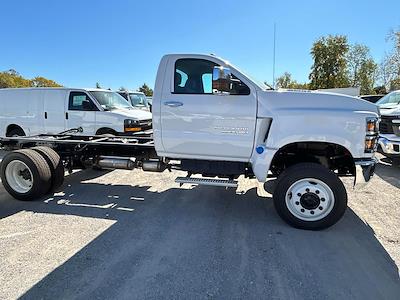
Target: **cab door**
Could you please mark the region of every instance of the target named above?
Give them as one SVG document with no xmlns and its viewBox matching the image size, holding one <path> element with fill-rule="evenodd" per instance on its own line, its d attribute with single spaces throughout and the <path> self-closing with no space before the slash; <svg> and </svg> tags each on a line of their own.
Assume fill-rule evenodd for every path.
<svg viewBox="0 0 400 300">
<path fill-rule="evenodd" d="M 172 79 L 168 87 L 163 89 L 161 104 L 161 127 L 162 143 L 166 155 L 173 157 L 182 157 L 200 159 L 226 160 L 249 161 L 253 148 L 256 119 L 256 93 L 239 80 L 242 87 L 239 93 L 217 95 L 212 93 L 212 72 L 217 63 L 204 59 L 182 58 L 177 60 L 168 61 L 168 70 L 172 70 Z"/>
<path fill-rule="evenodd" d="M 91 98 L 86 92 L 82 91 L 71 91 L 69 94 L 67 105 L 68 104 L 67 110 L 65 116 L 67 129 L 71 129 L 75 128 L 82 127 L 83 130 L 82 135 L 94 135 L 96 131 L 96 112 L 98 109 L 94 102 Z"/>
</svg>

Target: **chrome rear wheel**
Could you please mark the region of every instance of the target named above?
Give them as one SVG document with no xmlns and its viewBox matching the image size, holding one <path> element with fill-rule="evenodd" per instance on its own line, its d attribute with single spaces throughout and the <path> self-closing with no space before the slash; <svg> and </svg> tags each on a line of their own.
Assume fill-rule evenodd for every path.
<svg viewBox="0 0 400 300">
<path fill-rule="evenodd" d="M 5 176 L 7 181 L 10 186 L 15 192 L 23 194 L 29 192 L 33 185 L 33 177 L 32 172 L 28 166 L 23 162 L 19 160 L 12 160 L 6 167 L 5 172 Z"/>
</svg>

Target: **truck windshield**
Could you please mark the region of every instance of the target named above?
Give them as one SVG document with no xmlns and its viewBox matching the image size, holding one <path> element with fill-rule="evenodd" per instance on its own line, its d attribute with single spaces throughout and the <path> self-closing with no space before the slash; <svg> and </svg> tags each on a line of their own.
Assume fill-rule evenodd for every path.
<svg viewBox="0 0 400 300">
<path fill-rule="evenodd" d="M 117 93 L 113 92 L 99 91 L 91 91 L 90 93 L 93 95 L 98 102 L 105 110 L 122 109 L 133 109 L 133 107 L 121 96 Z"/>
<path fill-rule="evenodd" d="M 392 107 L 396 106 L 400 104 L 400 92 L 391 92 L 379 100 L 376 104 L 381 107 L 385 108 L 386 107 Z"/>
<path fill-rule="evenodd" d="M 144 94 L 140 94 L 130 93 L 129 96 L 132 106 L 137 107 L 148 107 L 148 103 L 145 95 Z"/>
</svg>

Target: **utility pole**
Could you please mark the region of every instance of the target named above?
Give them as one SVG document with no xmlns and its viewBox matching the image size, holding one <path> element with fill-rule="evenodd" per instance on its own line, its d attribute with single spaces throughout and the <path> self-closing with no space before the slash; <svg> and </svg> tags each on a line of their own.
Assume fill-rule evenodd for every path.
<svg viewBox="0 0 400 300">
<path fill-rule="evenodd" d="M 273 42 L 273 79 L 272 86 L 275 90 L 275 68 L 276 52 L 276 24 L 274 21 L 274 25 Z"/>
</svg>

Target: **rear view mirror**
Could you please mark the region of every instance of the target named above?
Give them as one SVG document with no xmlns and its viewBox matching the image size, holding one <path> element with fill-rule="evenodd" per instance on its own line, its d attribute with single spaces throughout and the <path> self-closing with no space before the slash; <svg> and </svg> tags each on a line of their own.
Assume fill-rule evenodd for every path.
<svg viewBox="0 0 400 300">
<path fill-rule="evenodd" d="M 212 88 L 213 94 L 225 95 L 229 95 L 231 90 L 231 72 L 229 68 L 226 68 L 221 66 L 217 66 L 213 68 L 212 84 Z"/>
</svg>

